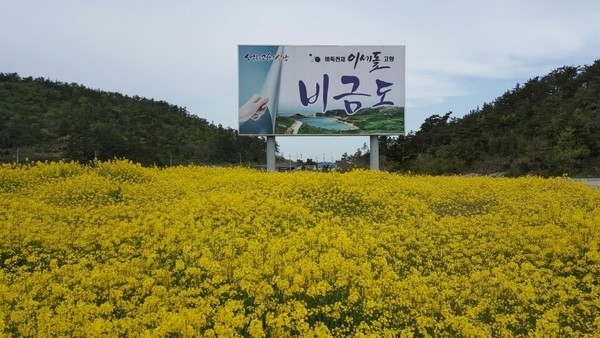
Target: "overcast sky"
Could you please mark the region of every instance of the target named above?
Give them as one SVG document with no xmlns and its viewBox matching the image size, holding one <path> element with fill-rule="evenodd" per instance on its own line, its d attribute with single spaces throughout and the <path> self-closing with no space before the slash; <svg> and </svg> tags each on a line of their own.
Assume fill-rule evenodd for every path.
<svg viewBox="0 0 600 338">
<path fill-rule="evenodd" d="M 588 65 L 600 58 L 600 1 L 596 0 L 409 1 L 388 0 L 206 1 L 109 0 L 95 1 L 71 0 L 0 0 L 0 72 L 16 72 L 23 77 L 43 77 L 63 82 L 74 82 L 92 88 L 166 101 L 214 123 L 237 129 L 237 46 L 245 44 L 270 45 L 406 45 L 406 132 L 418 130 L 424 119 L 434 114 L 442 115 L 451 110 L 457 118 L 535 76 L 542 76 L 559 67 Z M 352 154 L 365 143 L 369 144 L 368 136 L 344 137 L 281 137 L 276 138 L 284 157 L 325 160 L 337 159 L 345 152 Z"/>
</svg>

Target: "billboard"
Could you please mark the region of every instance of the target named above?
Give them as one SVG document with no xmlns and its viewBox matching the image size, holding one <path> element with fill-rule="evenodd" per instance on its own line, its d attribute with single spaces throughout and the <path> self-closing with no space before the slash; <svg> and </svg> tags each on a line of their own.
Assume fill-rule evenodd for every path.
<svg viewBox="0 0 600 338">
<path fill-rule="evenodd" d="M 238 97 L 239 135 L 404 135 L 405 80 L 405 46 L 304 46 L 238 45 Z"/>
</svg>

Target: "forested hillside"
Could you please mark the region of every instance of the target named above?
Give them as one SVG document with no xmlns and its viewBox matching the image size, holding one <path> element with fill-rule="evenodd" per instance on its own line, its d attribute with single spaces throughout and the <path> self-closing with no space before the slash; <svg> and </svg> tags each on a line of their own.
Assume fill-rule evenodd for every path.
<svg viewBox="0 0 600 338">
<path fill-rule="evenodd" d="M 480 174 L 501 173 L 512 176 L 527 175 L 555 176 L 566 174 L 574 176 L 600 176 L 600 60 L 596 60 L 593 64 L 579 67 L 569 66 L 559 68 L 544 76 L 532 78 L 523 85 L 518 84 L 491 103 L 486 103 L 461 118 L 453 118 L 450 112 L 443 115 L 433 115 L 426 119 L 419 131 L 396 139 L 380 138 L 380 151 L 395 170 L 435 174 L 462 174 L 473 173 Z"/>
<path fill-rule="evenodd" d="M 17 74 L 0 73 L 0 162 L 14 162 L 18 159 L 41 160 L 74 160 L 85 163 L 95 158 L 102 160 L 116 158 L 126 158 L 145 165 L 159 165 L 197 163 L 207 164 L 246 163 L 265 162 L 266 140 L 255 137 L 238 137 L 236 130 L 214 125 L 182 108 L 163 101 L 157 101 L 136 96 L 131 97 L 116 93 L 90 89 L 75 83 L 67 84 L 43 78 L 22 78 Z"/>
<path fill-rule="evenodd" d="M 600 59 L 590 65 L 561 67 L 544 76 L 529 79 L 525 84 L 518 84 L 490 103 L 486 103 L 460 118 L 453 117 L 451 112 L 428 117 L 417 132 L 396 138 L 380 137 L 380 154 L 388 170 L 431 174 L 483 174 L 500 173 L 511 176 L 531 175 L 552 176 L 600 176 Z M 13 162 L 18 159 L 41 160 L 61 159 L 88 162 L 93 159 L 126 158 L 145 165 L 254 163 L 265 163 L 266 141 L 261 137 L 238 137 L 236 130 L 214 125 L 180 107 L 161 101 L 90 89 L 74 83 L 68 84 L 41 78 L 22 78 L 17 74 L 0 73 L 0 162 Z M 359 152 L 350 159 L 368 157 L 368 151 Z"/>
</svg>

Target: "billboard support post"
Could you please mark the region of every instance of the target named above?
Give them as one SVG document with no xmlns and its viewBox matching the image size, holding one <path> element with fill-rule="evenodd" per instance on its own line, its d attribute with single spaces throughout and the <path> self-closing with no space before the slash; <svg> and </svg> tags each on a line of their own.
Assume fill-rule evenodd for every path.
<svg viewBox="0 0 600 338">
<path fill-rule="evenodd" d="M 270 171 L 275 171 L 276 168 L 275 163 L 275 136 L 267 136 L 266 152 L 267 166 L 267 170 Z"/>
<path fill-rule="evenodd" d="M 379 147 L 378 136 L 376 135 L 371 135 L 370 138 L 370 168 L 375 171 L 379 170 Z"/>
</svg>

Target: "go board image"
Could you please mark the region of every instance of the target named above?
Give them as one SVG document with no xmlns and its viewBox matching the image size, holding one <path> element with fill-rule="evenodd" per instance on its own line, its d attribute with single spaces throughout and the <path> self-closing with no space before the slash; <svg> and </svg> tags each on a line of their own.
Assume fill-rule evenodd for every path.
<svg viewBox="0 0 600 338">
<path fill-rule="evenodd" d="M 239 135 L 403 135 L 405 122 L 405 46 L 282 46 L 238 45 L 239 101 Z"/>
</svg>

